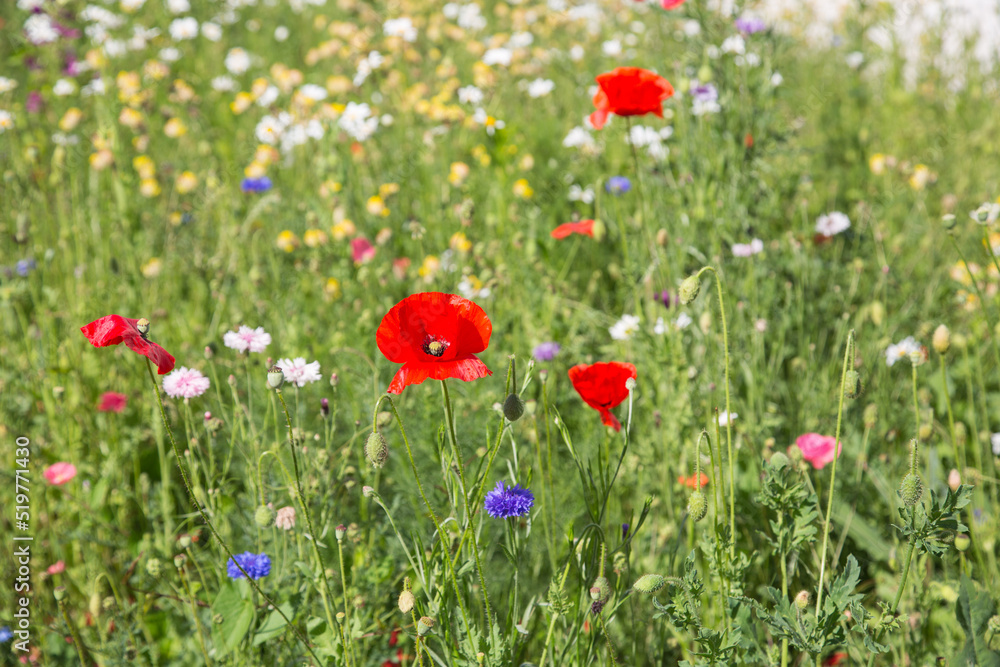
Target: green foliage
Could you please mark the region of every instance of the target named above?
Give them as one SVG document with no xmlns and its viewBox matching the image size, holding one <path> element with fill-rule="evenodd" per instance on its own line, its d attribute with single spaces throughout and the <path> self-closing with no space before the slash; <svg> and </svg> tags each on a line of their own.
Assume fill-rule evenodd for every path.
<svg viewBox="0 0 1000 667">
<path fill-rule="evenodd" d="M 964 575 L 960 584 L 958 604 L 956 608 L 956 617 L 965 634 L 965 642 L 961 649 L 953 659 L 954 664 L 982 667 L 1000 667 L 1000 652 L 991 648 L 992 638 L 987 635 L 996 634 L 995 628 L 990 633 L 989 624 L 996 611 L 996 604 L 992 596 L 986 591 L 980 590 L 973 581 Z"/>
</svg>

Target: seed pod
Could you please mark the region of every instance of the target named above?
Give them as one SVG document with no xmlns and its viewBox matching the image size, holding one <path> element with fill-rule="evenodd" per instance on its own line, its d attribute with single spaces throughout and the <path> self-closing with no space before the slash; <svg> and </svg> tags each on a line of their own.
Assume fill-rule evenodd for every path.
<svg viewBox="0 0 1000 667">
<path fill-rule="evenodd" d="M 633 585 L 633 589 L 641 593 L 647 594 L 651 594 L 661 589 L 665 585 L 666 580 L 663 576 L 656 574 L 647 574 L 639 578 Z"/>
<path fill-rule="evenodd" d="M 419 619 L 417 625 L 417 632 L 420 637 L 423 637 L 430 633 L 435 624 L 435 620 L 429 617 L 425 616 Z"/>
<path fill-rule="evenodd" d="M 365 447 L 365 454 L 367 459 L 372 466 L 376 468 L 382 468 L 388 459 L 389 455 L 389 451 L 387 443 L 384 437 L 377 431 L 373 431 L 367 440 Z"/>
<path fill-rule="evenodd" d="M 273 389 L 279 389 L 282 385 L 284 381 L 284 374 L 282 369 L 276 366 L 272 366 L 268 369 L 267 376 L 267 382 L 269 387 Z"/>
<path fill-rule="evenodd" d="M 936 352 L 943 354 L 947 352 L 950 347 L 951 341 L 951 334 L 949 329 L 946 325 L 942 324 L 935 329 L 932 338 L 932 345 Z"/>
</svg>

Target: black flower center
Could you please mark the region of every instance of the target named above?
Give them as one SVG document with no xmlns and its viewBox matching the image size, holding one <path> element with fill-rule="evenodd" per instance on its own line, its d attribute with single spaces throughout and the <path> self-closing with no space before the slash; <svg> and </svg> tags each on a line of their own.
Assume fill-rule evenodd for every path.
<svg viewBox="0 0 1000 667">
<path fill-rule="evenodd" d="M 450 344 L 447 341 L 439 340 L 429 335 L 423 344 L 422 348 L 425 353 L 434 357 L 441 357 Z"/>
</svg>

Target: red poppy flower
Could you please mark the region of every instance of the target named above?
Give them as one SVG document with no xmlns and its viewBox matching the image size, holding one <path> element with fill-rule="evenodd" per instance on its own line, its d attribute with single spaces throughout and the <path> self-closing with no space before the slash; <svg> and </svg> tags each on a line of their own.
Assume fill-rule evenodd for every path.
<svg viewBox="0 0 1000 667">
<path fill-rule="evenodd" d="M 376 334 L 377 347 L 389 361 L 403 364 L 388 387 L 388 392 L 398 394 L 407 386 L 431 379 L 442 380 L 453 377 L 467 382 L 493 374 L 476 355 L 487 348 L 492 331 L 491 322 L 483 310 L 475 303 L 458 295 L 429 292 L 414 294 L 397 303 L 382 319 Z"/>
<path fill-rule="evenodd" d="M 596 79 L 600 87 L 593 99 L 596 110 L 590 115 L 590 121 L 595 129 L 601 129 L 605 124 L 609 115 L 613 113 L 620 116 L 637 116 L 652 113 L 659 117 L 663 118 L 662 102 L 674 94 L 674 89 L 667 80 L 648 70 L 632 67 L 620 67 L 611 72 L 598 75 Z"/>
<path fill-rule="evenodd" d="M 119 413 L 123 412 L 127 404 L 127 395 L 114 392 L 106 392 L 101 396 L 101 400 L 97 408 L 100 412 L 114 412 Z"/>
<path fill-rule="evenodd" d="M 591 219 L 575 222 L 570 222 L 561 224 L 551 231 L 551 237 L 555 239 L 562 239 L 567 237 L 574 233 L 584 235 L 593 238 L 595 221 Z"/>
<path fill-rule="evenodd" d="M 629 363 L 617 362 L 600 362 L 591 365 L 579 364 L 569 369 L 568 375 L 574 387 L 586 404 L 599 411 L 603 424 L 613 427 L 618 432 L 621 428 L 621 423 L 611 414 L 610 409 L 616 407 L 628 397 L 626 382 L 629 378 L 635 379 L 638 375 L 635 366 Z"/>
<path fill-rule="evenodd" d="M 832 654 L 822 663 L 824 667 L 832 667 L 839 664 L 844 661 L 848 659 L 849 655 L 845 652 L 837 652 Z"/>
<path fill-rule="evenodd" d="M 671 10 L 676 8 L 682 5 L 687 0 L 661 0 L 661 7 L 666 10 Z"/>
<path fill-rule="evenodd" d="M 102 347 L 116 345 L 123 343 L 131 350 L 148 358 L 157 365 L 159 374 L 166 374 L 175 368 L 175 358 L 157 344 L 148 340 L 145 334 L 141 332 L 137 325 L 140 320 L 128 318 L 112 314 L 98 319 L 84 326 L 81 330 L 90 342 L 96 347 Z"/>
<path fill-rule="evenodd" d="M 697 489 L 706 486 L 709 481 L 708 475 L 702 472 L 700 478 L 693 474 L 688 477 L 682 475 L 678 477 L 678 483 L 683 485 L 691 489 Z"/>
</svg>

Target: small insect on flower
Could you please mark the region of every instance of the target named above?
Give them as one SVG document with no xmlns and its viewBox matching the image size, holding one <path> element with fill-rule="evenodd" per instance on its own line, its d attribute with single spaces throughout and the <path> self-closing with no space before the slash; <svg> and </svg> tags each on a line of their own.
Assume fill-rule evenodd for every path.
<svg viewBox="0 0 1000 667">
<path fill-rule="evenodd" d="M 522 516 L 526 516 L 530 511 L 534 502 L 534 497 L 531 491 L 516 484 L 512 487 L 506 486 L 502 481 L 498 481 L 496 487 L 485 496 L 485 509 L 491 517 L 504 519 Z"/>
<path fill-rule="evenodd" d="M 253 579 L 256 580 L 266 576 L 270 573 L 271 567 L 271 560 L 265 553 L 255 554 L 249 552 L 236 555 L 228 560 L 227 565 L 227 574 L 232 580 L 245 578 L 244 571 Z M 241 566 L 243 571 L 240 570 Z"/>
<path fill-rule="evenodd" d="M 160 375 L 169 373 L 175 367 L 175 358 L 159 345 L 148 340 L 149 322 L 145 318 L 133 319 L 111 314 L 98 319 L 82 327 L 81 330 L 94 347 L 114 346 L 123 343 L 131 350 L 146 357 L 156 364 Z"/>
</svg>

